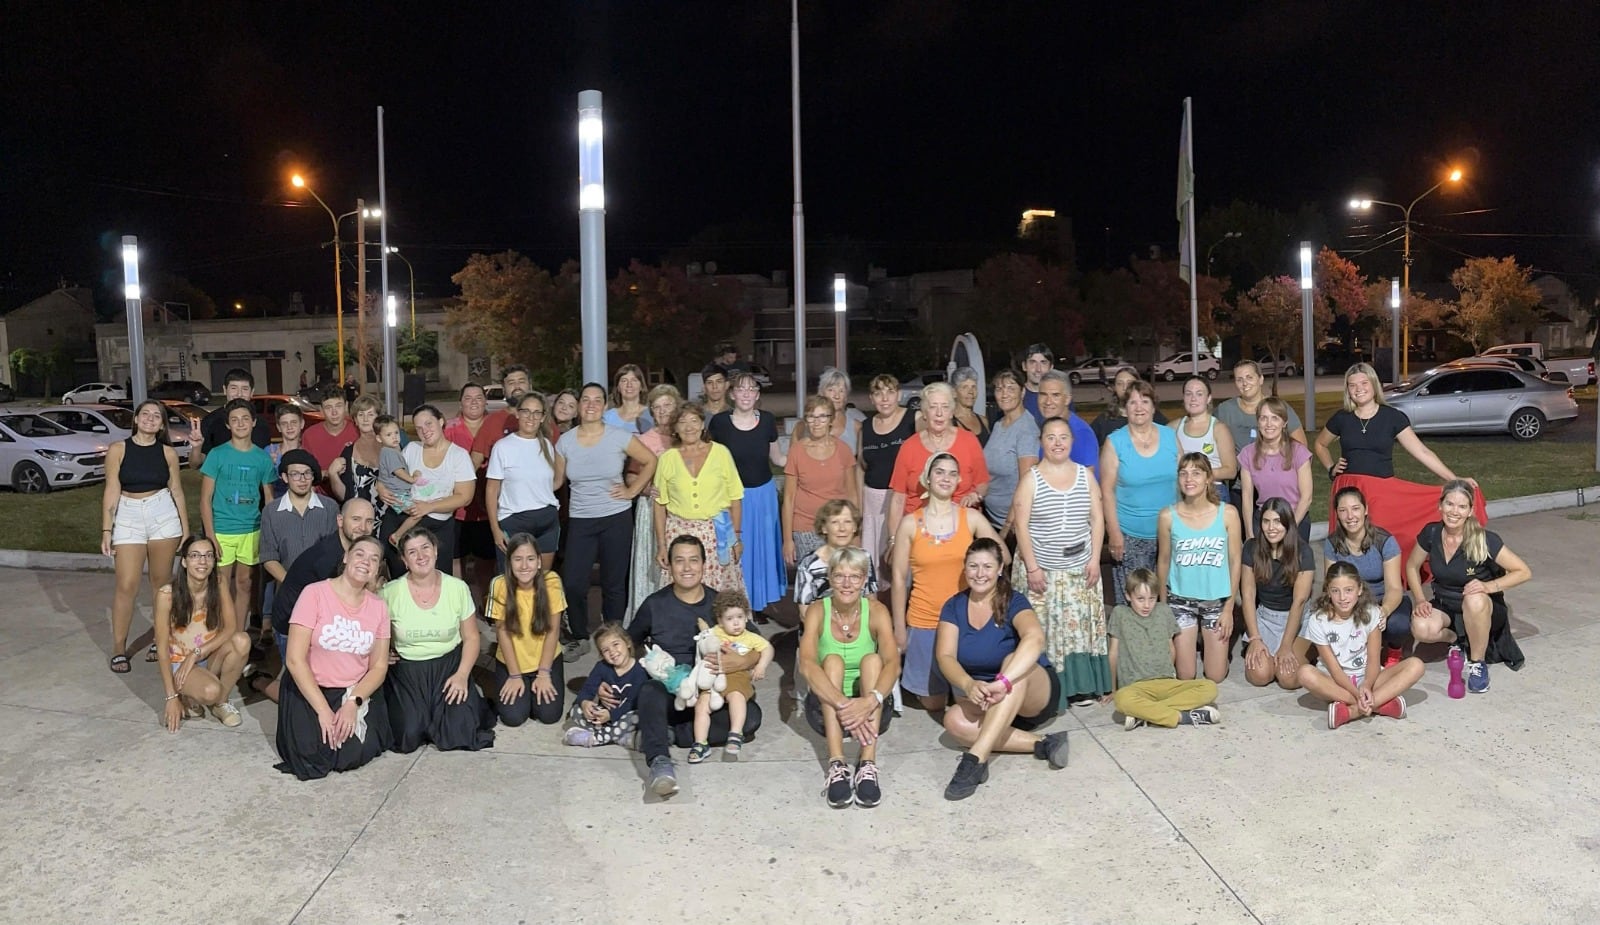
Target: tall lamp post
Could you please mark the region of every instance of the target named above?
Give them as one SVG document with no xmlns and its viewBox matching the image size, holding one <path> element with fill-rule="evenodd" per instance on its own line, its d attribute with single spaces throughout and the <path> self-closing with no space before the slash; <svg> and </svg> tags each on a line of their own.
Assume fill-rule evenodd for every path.
<svg viewBox="0 0 1600 925">
<path fill-rule="evenodd" d="M 294 174 L 291 179 L 292 185 L 309 193 L 328 215 L 333 227 L 334 266 L 335 272 L 334 277 L 336 301 L 336 339 L 338 363 L 338 387 L 342 389 L 346 378 L 345 373 L 344 340 L 342 317 L 342 293 L 339 218 L 314 190 L 306 182 L 300 174 Z"/>
<path fill-rule="evenodd" d="M 1315 429 L 1315 391 L 1313 353 L 1313 249 L 1310 241 L 1302 241 L 1300 247 L 1300 286 L 1302 294 L 1303 329 L 1303 360 L 1304 406 L 1303 423 L 1307 433 Z"/>
<path fill-rule="evenodd" d="M 1234 239 L 1242 237 L 1242 232 L 1235 231 L 1231 231 L 1224 234 L 1222 238 L 1215 242 L 1208 248 L 1206 264 L 1206 275 L 1212 276 L 1212 270 L 1213 254 L 1216 248 L 1227 240 Z"/>
<path fill-rule="evenodd" d="M 833 286 L 834 294 L 835 329 L 836 349 L 835 366 L 842 373 L 847 374 L 847 329 L 848 286 L 845 273 L 835 274 Z"/>
<path fill-rule="evenodd" d="M 125 314 L 127 325 L 130 365 L 131 400 L 136 403 L 142 402 L 148 397 L 143 332 L 142 293 L 139 278 L 137 236 L 123 235 L 121 249 L 124 271 Z"/>
<path fill-rule="evenodd" d="M 416 335 L 415 310 L 415 287 L 414 268 L 410 262 L 400 251 L 398 247 L 388 247 L 388 253 L 400 259 L 408 267 L 409 285 L 410 315 L 411 335 L 414 339 Z"/>
<path fill-rule="evenodd" d="M 1396 382 L 1401 381 L 1401 323 L 1402 291 L 1400 278 L 1396 277 L 1391 280 L 1391 289 L 1390 302 L 1393 315 L 1392 320 L 1392 332 L 1393 348 L 1391 374 Z"/>
<path fill-rule="evenodd" d="M 1406 294 L 1410 293 L 1409 276 L 1412 263 L 1411 250 L 1411 213 L 1415 206 L 1446 183 L 1459 183 L 1463 177 L 1462 169 L 1452 169 L 1445 178 L 1427 189 L 1406 205 L 1395 202 L 1364 198 L 1354 198 L 1349 201 L 1351 211 L 1368 212 L 1374 204 L 1392 207 L 1402 210 L 1404 234 L 1403 245 L 1402 289 Z M 1401 352 L 1402 367 L 1401 378 L 1409 375 L 1409 349 Z M 1403 337 L 1409 346 L 1409 320 L 1403 326 Z"/>
<path fill-rule="evenodd" d="M 580 309 L 583 378 L 587 382 L 606 382 L 608 339 L 604 227 L 605 201 L 603 165 L 602 91 L 586 89 L 578 94 L 578 132 L 580 247 Z"/>
</svg>

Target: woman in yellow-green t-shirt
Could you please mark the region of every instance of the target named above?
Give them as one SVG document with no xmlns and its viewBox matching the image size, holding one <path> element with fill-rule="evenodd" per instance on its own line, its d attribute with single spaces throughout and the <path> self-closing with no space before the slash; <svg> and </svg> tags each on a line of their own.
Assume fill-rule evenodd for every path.
<svg viewBox="0 0 1600 925">
<path fill-rule="evenodd" d="M 703 583 L 718 591 L 745 591 L 740 565 L 743 485 L 729 449 L 708 439 L 705 414 L 701 406 L 691 401 L 680 406 L 672 420 L 673 445 L 659 457 L 653 480 L 657 492 L 653 523 L 657 539 L 657 563 L 663 571 L 663 586 L 672 582 L 668 570 L 668 553 L 672 540 L 681 535 L 691 535 L 700 540 L 706 552 Z"/>
<path fill-rule="evenodd" d="M 492 579 L 486 606 L 486 617 L 495 627 L 498 649 L 495 678 L 499 693 L 494 702 L 500 721 L 508 726 L 520 726 L 532 716 L 545 725 L 557 724 L 562 718 L 565 683 L 559 636 L 561 617 L 567 606 L 561 579 L 554 571 L 544 570 L 539 549 L 532 534 L 518 533 L 507 539 L 505 573 Z"/>
</svg>

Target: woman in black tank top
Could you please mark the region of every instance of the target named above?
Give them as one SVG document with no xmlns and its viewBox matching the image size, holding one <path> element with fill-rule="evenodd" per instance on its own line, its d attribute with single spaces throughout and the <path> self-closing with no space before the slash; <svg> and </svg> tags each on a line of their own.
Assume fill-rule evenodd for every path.
<svg viewBox="0 0 1600 925">
<path fill-rule="evenodd" d="M 174 555 L 182 538 L 188 534 L 188 513 L 179 474 L 179 461 L 166 436 L 166 407 L 156 400 L 145 400 L 134 409 L 134 434 L 108 447 L 102 509 L 101 554 L 113 558 L 116 578 L 113 606 L 113 643 L 109 669 L 116 673 L 127 673 L 131 668 L 126 651 L 139 580 L 148 563 L 152 592 L 171 582 Z M 155 662 L 160 655 L 152 645 L 145 660 Z"/>
<path fill-rule="evenodd" d="M 870 394 L 876 413 L 862 424 L 860 435 L 860 471 L 863 515 L 862 540 L 863 546 L 876 563 L 881 559 L 886 541 L 893 532 L 893 525 L 886 524 L 888 502 L 892 493 L 889 489 L 895 461 L 902 444 L 916 432 L 916 414 L 899 406 L 899 382 L 891 375 L 878 375 L 870 383 Z"/>
</svg>

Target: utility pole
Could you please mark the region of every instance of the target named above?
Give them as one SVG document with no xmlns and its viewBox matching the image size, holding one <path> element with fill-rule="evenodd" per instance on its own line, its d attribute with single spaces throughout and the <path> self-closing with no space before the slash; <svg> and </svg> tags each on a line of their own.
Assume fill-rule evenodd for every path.
<svg viewBox="0 0 1600 925">
<path fill-rule="evenodd" d="M 366 294 L 366 275 L 365 224 L 367 211 L 364 200 L 358 198 L 356 206 L 357 228 L 358 307 L 358 316 L 356 332 L 358 365 L 357 375 L 358 393 L 364 392 L 368 359 L 365 332 L 367 299 Z"/>
</svg>

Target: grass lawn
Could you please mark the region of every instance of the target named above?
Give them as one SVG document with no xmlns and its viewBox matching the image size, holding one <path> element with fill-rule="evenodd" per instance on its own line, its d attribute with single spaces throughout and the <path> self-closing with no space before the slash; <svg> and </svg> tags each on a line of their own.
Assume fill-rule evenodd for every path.
<svg viewBox="0 0 1600 925">
<path fill-rule="evenodd" d="M 1600 484 L 1600 473 L 1595 472 L 1592 442 L 1560 442 L 1547 438 L 1531 443 L 1518 443 L 1507 437 L 1452 437 L 1433 435 L 1424 440 L 1455 473 L 1475 477 L 1490 500 Z M 6 491 L 0 498 L 0 547 L 41 551 L 97 553 L 99 544 L 101 487 L 92 486 L 36 495 L 17 495 Z M 182 475 L 192 530 L 199 530 L 198 502 L 200 477 L 197 471 L 185 470 Z M 1438 481 L 1401 450 L 1396 456 L 1397 476 L 1422 483 Z M 1580 421 L 1565 426 L 1574 427 L 1595 419 L 1595 388 L 1579 391 Z M 1329 481 L 1321 472 L 1315 472 L 1314 517 L 1327 510 Z M 1322 393 L 1317 402 L 1317 421 L 1324 421 L 1341 406 L 1339 395 Z M 1181 406 L 1169 402 L 1161 408 L 1170 419 L 1181 415 Z"/>
</svg>

